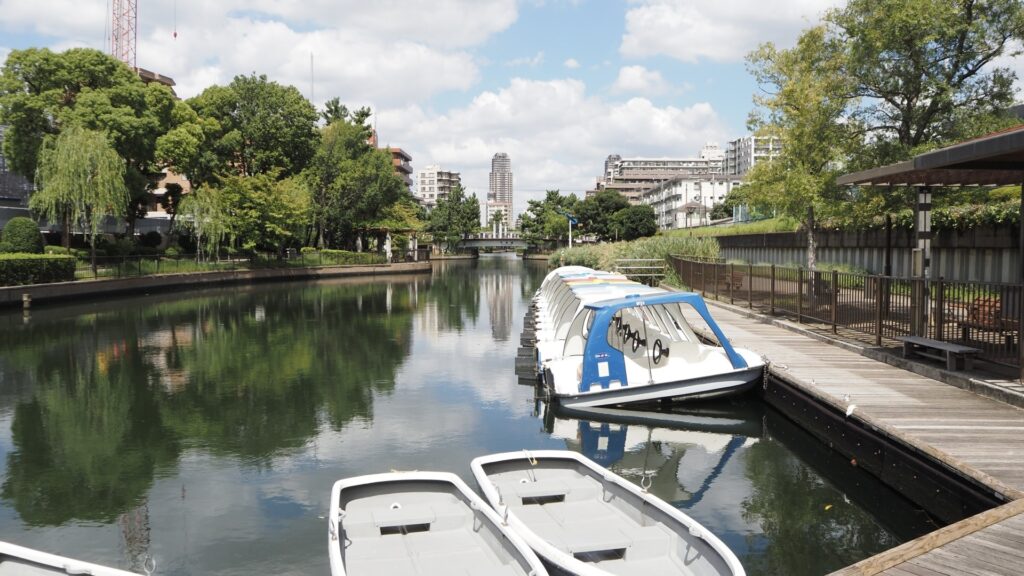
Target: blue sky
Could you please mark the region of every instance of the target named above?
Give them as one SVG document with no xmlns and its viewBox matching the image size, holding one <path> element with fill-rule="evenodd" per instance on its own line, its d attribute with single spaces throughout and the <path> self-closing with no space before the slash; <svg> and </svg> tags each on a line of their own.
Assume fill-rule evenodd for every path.
<svg viewBox="0 0 1024 576">
<path fill-rule="evenodd" d="M 743 56 L 764 41 L 790 46 L 801 30 L 816 23 L 823 12 L 840 0 L 625 0 L 373 0 L 139 0 L 138 65 L 175 78 L 180 96 L 193 96 L 209 85 L 229 82 L 234 75 L 256 72 L 298 88 L 318 104 L 335 95 L 351 106 L 372 106 L 382 143 L 401 146 L 412 155 L 415 170 L 435 163 L 462 173 L 467 189 L 482 196 L 486 191 L 490 157 L 498 151 L 512 156 L 517 211 L 549 189 L 580 193 L 593 185 L 607 155 L 675 157 L 696 155 L 705 142 L 720 143 L 742 135 L 756 85 L 745 69 Z M 104 34 L 109 27 L 108 0 L 0 0 L 0 59 L 11 49 L 43 45 L 59 50 L 74 46 L 105 47 Z M 310 56 L 313 56 L 315 84 L 310 81 Z"/>
</svg>

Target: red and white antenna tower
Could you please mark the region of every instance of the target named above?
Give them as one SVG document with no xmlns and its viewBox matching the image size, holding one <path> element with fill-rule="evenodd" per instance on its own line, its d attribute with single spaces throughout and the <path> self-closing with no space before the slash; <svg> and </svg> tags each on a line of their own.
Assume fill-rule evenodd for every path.
<svg viewBox="0 0 1024 576">
<path fill-rule="evenodd" d="M 112 24 L 111 33 L 111 54 L 116 58 L 124 62 L 134 69 L 138 66 L 136 62 L 137 26 L 137 0 L 113 0 Z"/>
</svg>

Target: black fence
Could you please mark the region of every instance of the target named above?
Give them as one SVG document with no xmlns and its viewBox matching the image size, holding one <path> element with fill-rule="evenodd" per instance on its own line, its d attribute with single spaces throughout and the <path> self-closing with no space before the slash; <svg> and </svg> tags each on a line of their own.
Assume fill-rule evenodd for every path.
<svg viewBox="0 0 1024 576">
<path fill-rule="evenodd" d="M 350 253 L 313 252 L 304 254 L 296 251 L 289 251 L 282 255 L 223 255 L 218 258 L 208 258 L 200 259 L 195 255 L 162 256 L 152 255 L 139 255 L 108 257 L 97 257 L 95 270 L 88 259 L 77 261 L 75 279 L 82 279 L 137 277 L 156 274 L 241 270 L 245 269 L 355 265 L 377 265 L 385 263 L 383 256 L 366 254 L 356 256 Z M 417 253 L 419 260 L 429 260 L 430 253 L 428 248 Z M 403 257 L 395 256 L 393 262 L 412 261 L 413 257 L 411 253 Z"/>
<path fill-rule="evenodd" d="M 895 345 L 897 337 L 914 335 L 981 349 L 979 358 L 1001 365 L 1020 368 L 1020 315 L 1022 284 L 955 282 L 846 273 L 769 265 L 728 264 L 721 261 L 673 256 L 668 259 L 682 284 L 710 298 L 748 307 L 768 314 L 792 317 L 799 321 L 828 325 L 833 332 L 843 329 L 865 335 L 877 345 Z"/>
</svg>

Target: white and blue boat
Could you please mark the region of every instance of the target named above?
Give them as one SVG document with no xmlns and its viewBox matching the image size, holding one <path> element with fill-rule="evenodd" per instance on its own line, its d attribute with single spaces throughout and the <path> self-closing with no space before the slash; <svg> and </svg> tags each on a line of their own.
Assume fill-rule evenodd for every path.
<svg viewBox="0 0 1024 576">
<path fill-rule="evenodd" d="M 600 273 L 574 270 L 564 275 L 558 270 L 551 274 L 538 292 L 536 307 L 537 360 L 544 384 L 553 400 L 565 407 L 607 406 L 668 399 L 690 400 L 712 398 L 742 393 L 763 379 L 764 360 L 754 352 L 733 346 L 712 317 L 702 297 L 696 293 L 668 291 L 622 280 L 601 280 Z M 702 322 L 718 344 L 702 341 L 690 325 L 690 320 Z"/>
</svg>

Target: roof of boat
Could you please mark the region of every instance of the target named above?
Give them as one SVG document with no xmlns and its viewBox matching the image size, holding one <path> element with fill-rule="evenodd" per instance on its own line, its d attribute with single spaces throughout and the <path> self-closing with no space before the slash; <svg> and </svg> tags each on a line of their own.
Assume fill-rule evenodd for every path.
<svg viewBox="0 0 1024 576">
<path fill-rule="evenodd" d="M 664 292 L 658 293 L 632 294 L 623 297 L 587 303 L 586 307 L 594 309 L 605 308 L 631 307 L 637 305 L 646 305 L 676 303 L 702 303 L 703 299 L 699 294 L 692 292 Z"/>
</svg>

